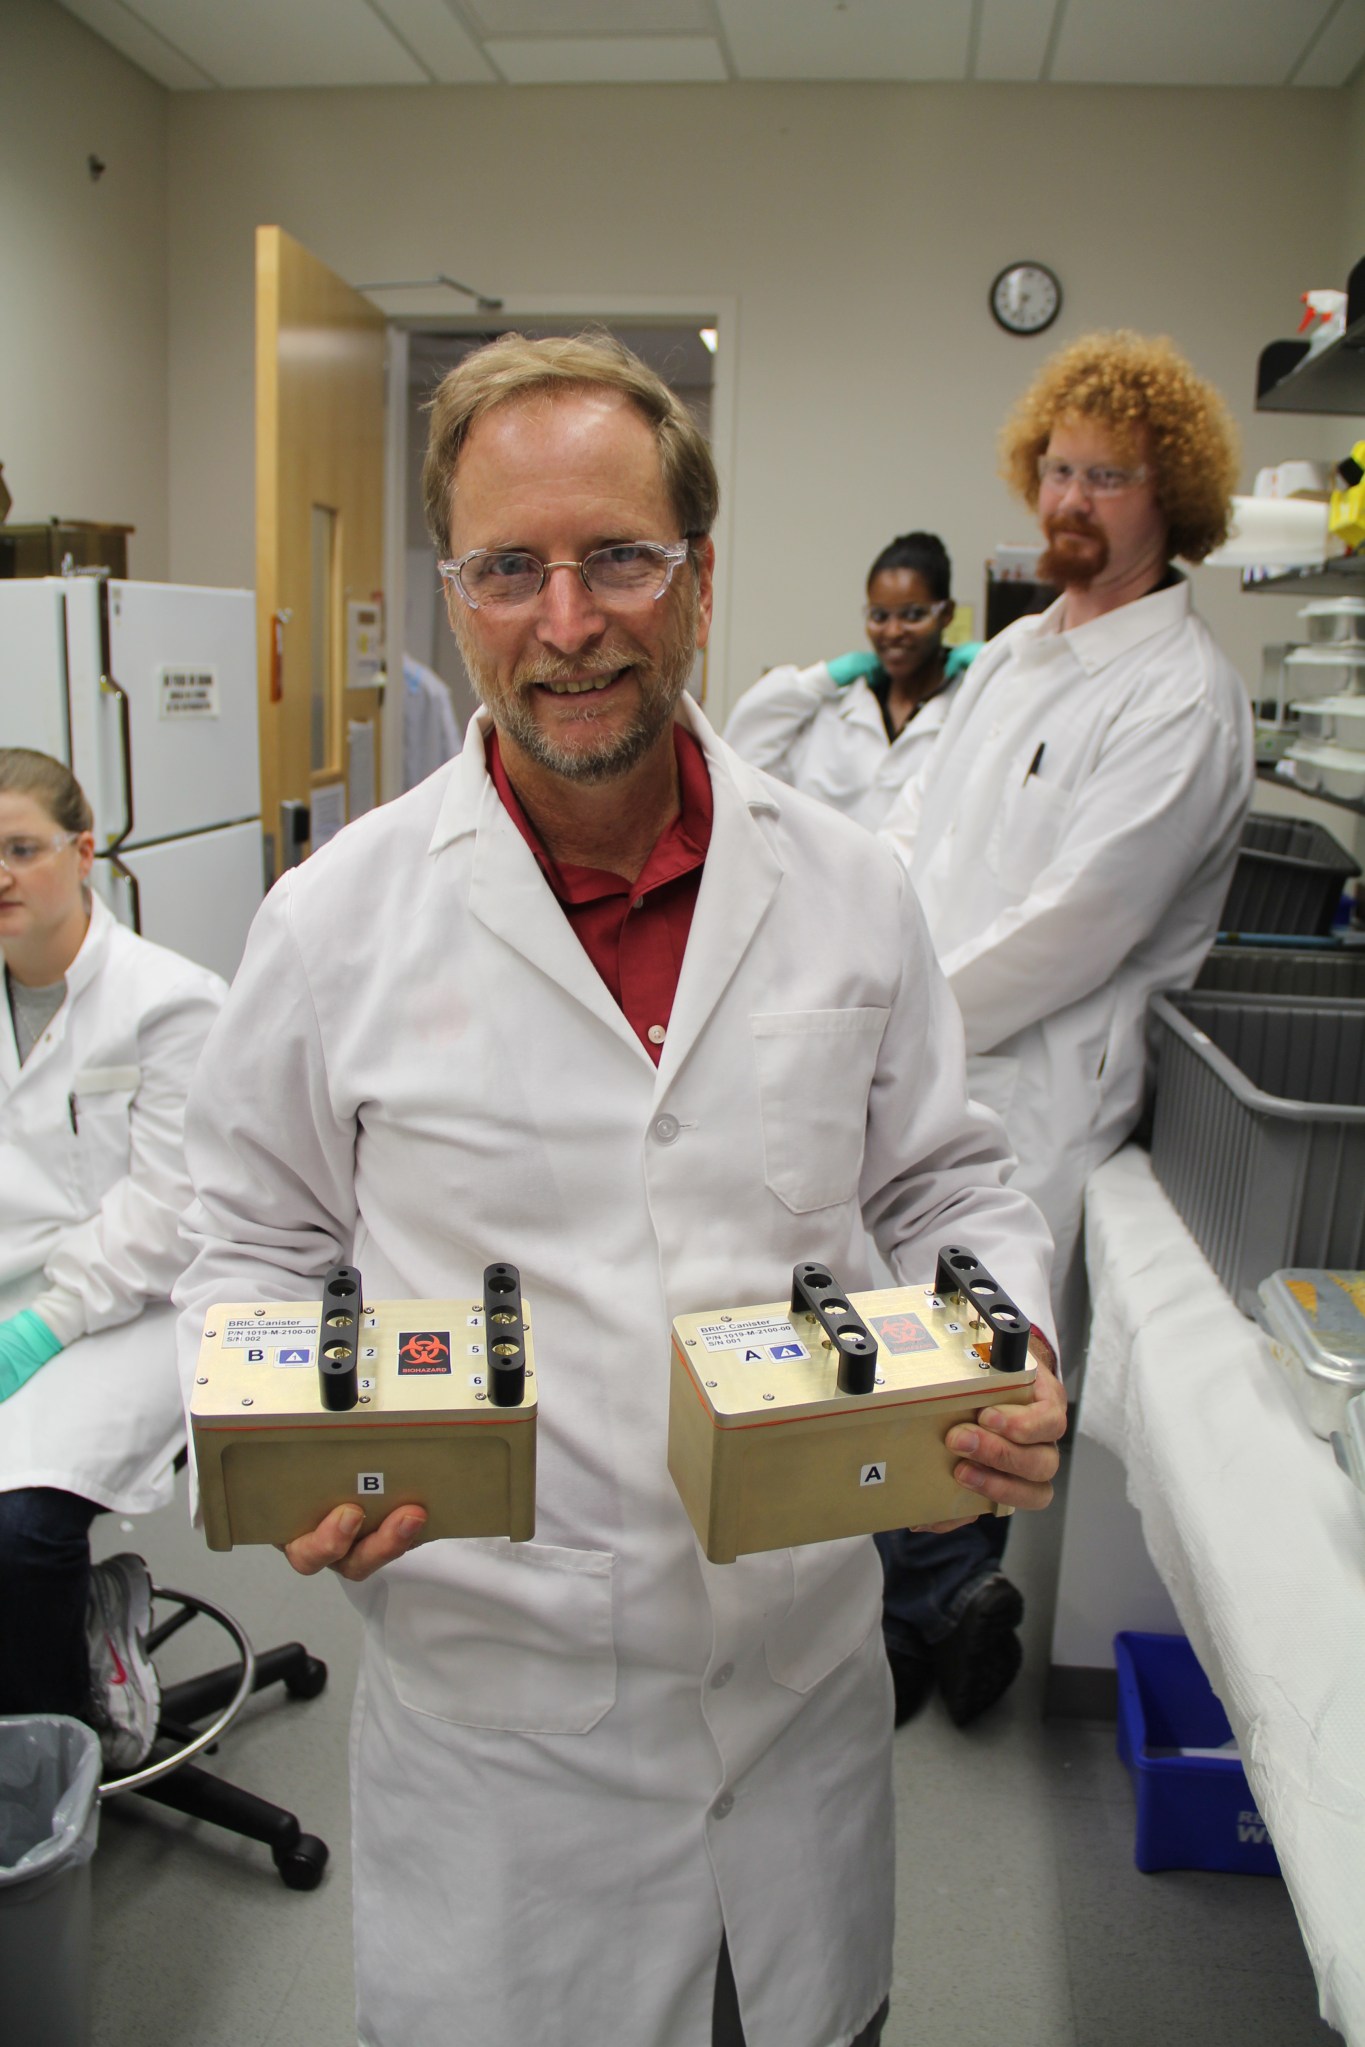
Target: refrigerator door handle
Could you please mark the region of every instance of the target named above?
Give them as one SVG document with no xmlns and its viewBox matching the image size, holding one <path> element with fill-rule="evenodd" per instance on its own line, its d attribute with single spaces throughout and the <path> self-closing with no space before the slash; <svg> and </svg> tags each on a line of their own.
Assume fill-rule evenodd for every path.
<svg viewBox="0 0 1365 2047">
<path fill-rule="evenodd" d="M 134 824 L 131 727 L 130 705 L 127 693 L 111 675 L 106 672 L 100 674 L 99 687 L 102 693 L 114 696 L 118 703 L 122 800 L 124 819 L 122 830 L 108 842 L 105 852 L 114 853 L 131 835 Z"/>
<path fill-rule="evenodd" d="M 103 855 L 108 861 L 110 871 L 127 887 L 131 916 L 131 928 L 136 935 L 142 935 L 141 897 L 138 879 L 119 859 L 115 851 L 110 850 Z"/>
</svg>

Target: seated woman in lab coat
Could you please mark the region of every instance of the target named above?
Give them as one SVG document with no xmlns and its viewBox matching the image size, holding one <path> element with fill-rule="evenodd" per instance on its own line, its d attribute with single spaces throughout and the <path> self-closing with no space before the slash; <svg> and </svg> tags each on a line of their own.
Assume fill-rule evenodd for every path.
<svg viewBox="0 0 1365 2047">
<path fill-rule="evenodd" d="M 217 976 L 123 928 L 88 887 L 95 847 L 90 805 L 67 768 L 40 752 L 0 747 L 0 949 L 5 971 L 0 1026 L 0 1714 L 58 1710 L 98 1726 L 108 1765 L 134 1768 L 149 1748 L 156 1724 L 157 1684 L 137 1638 L 147 1627 L 149 1593 L 146 1569 L 136 1557 L 115 1557 L 91 1572 L 88 1530 L 98 1512 L 142 1513 L 167 1502 L 183 1430 L 169 1292 L 183 1266 L 178 1219 L 190 1196 L 181 1150 L 184 1099 L 201 1047 L 226 990 Z"/>
<path fill-rule="evenodd" d="M 941 727 L 957 681 L 979 649 L 976 644 L 947 648 L 942 637 L 953 616 L 950 561 L 941 539 L 928 531 L 897 536 L 878 556 L 867 576 L 864 620 L 873 652 L 844 654 L 803 669 L 783 665 L 768 672 L 744 694 L 732 713 L 723 736 L 744 759 L 876 830 L 899 790 L 917 769 Z"/>
</svg>

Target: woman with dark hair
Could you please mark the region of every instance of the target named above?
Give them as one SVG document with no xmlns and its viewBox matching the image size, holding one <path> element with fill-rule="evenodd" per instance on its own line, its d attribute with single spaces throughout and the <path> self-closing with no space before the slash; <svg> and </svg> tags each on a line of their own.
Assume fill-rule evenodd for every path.
<svg viewBox="0 0 1365 2047">
<path fill-rule="evenodd" d="M 150 1607 L 146 1568 L 136 1556 L 111 1557 L 92 1574 L 87 1530 L 98 1512 L 145 1513 L 170 1498 L 173 1462 L 184 1435 L 169 1292 L 183 1265 L 178 1220 L 190 1196 L 182 1152 L 183 1109 L 191 1073 L 225 990 L 217 976 L 123 928 L 88 887 L 95 851 L 92 811 L 79 785 L 62 763 L 28 749 L 0 748 L 0 1304 L 0 1714 L 54 1711 L 85 1719 L 99 1729 L 108 1766 L 135 1768 L 155 1736 L 156 1678 L 141 1649 Z"/>
<path fill-rule="evenodd" d="M 937 534 L 914 532 L 897 537 L 880 553 L 868 574 L 864 618 L 872 653 L 849 653 L 804 669 L 778 666 L 753 685 L 736 705 L 723 735 L 742 757 L 875 830 L 905 781 L 916 771 L 941 726 L 954 685 L 978 649 L 975 645 L 946 648 L 942 637 L 953 616 L 950 560 Z"/>
</svg>

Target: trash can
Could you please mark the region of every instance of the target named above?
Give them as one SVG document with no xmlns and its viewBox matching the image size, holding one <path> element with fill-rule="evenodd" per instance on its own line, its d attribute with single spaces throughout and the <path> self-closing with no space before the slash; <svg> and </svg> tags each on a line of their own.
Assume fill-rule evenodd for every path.
<svg viewBox="0 0 1365 2047">
<path fill-rule="evenodd" d="M 0 1716 L 0 2038 L 7 2047 L 88 2047 L 91 2035 L 91 1942 L 90 1861 L 96 1845 L 101 1754 L 97 1736 L 84 1724 L 62 1715 Z"/>
</svg>

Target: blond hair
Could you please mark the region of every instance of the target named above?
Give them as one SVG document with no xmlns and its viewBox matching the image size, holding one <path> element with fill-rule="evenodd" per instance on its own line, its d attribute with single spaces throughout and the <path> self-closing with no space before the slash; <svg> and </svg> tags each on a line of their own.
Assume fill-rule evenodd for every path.
<svg viewBox="0 0 1365 2047">
<path fill-rule="evenodd" d="M 1045 452 L 1054 426 L 1072 420 L 1096 421 L 1108 429 L 1122 448 L 1143 451 L 1167 525 L 1169 554 L 1197 563 L 1226 538 L 1239 461 L 1237 432 L 1225 402 L 1214 387 L 1199 377 L 1169 339 L 1122 331 L 1087 334 L 1048 360 L 1005 424 L 1000 443 L 1002 476 L 1033 509 L 1039 497 L 1038 458 Z"/>
<path fill-rule="evenodd" d="M 710 450 L 692 415 L 666 384 L 623 344 L 604 331 L 536 339 L 510 332 L 474 351 L 444 377 L 429 403 L 430 423 L 422 476 L 423 503 L 428 529 L 440 555 L 450 553 L 450 490 L 458 458 L 475 420 L 492 409 L 538 393 L 551 397 L 581 389 L 617 392 L 634 405 L 655 432 L 664 484 L 682 536 L 694 541 L 708 535 L 718 512 L 719 486 Z"/>
<path fill-rule="evenodd" d="M 0 793 L 30 796 L 39 802 L 56 824 L 64 831 L 80 834 L 93 830 L 93 812 L 81 786 L 64 764 L 41 752 L 25 748 L 0 748 Z"/>
</svg>

